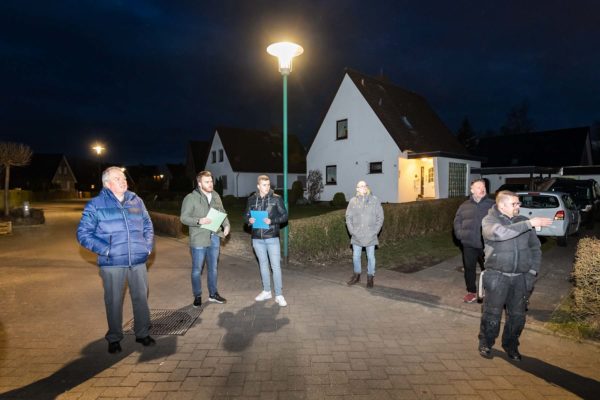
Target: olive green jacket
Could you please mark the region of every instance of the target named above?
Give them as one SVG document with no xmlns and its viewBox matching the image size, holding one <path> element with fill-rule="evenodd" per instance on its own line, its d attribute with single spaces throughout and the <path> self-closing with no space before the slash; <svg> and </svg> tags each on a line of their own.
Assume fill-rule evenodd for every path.
<svg viewBox="0 0 600 400">
<path fill-rule="evenodd" d="M 222 201 L 217 192 L 213 191 L 211 201 L 209 205 L 207 196 L 202 193 L 198 188 L 184 197 L 182 205 L 180 216 L 181 223 L 189 227 L 190 247 L 207 247 L 211 245 L 210 235 L 211 231 L 202 227 L 198 224 L 198 220 L 205 217 L 208 213 L 211 207 L 222 212 L 226 212 L 223 206 Z M 224 238 L 223 228 L 229 225 L 228 217 L 225 219 L 217 232 L 218 237 Z"/>
</svg>

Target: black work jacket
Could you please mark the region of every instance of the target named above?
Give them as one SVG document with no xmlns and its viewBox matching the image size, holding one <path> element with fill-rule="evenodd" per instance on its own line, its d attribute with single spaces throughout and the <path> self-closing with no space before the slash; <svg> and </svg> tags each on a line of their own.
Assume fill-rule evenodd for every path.
<svg viewBox="0 0 600 400">
<path fill-rule="evenodd" d="M 282 198 L 271 190 L 266 196 L 260 197 L 258 192 L 248 198 L 246 210 L 244 216 L 245 221 L 248 225 L 252 210 L 267 211 L 268 217 L 271 221 L 268 229 L 252 229 L 252 239 L 267 239 L 277 237 L 279 237 L 280 225 L 288 221 L 288 213 L 286 209 Z"/>
</svg>

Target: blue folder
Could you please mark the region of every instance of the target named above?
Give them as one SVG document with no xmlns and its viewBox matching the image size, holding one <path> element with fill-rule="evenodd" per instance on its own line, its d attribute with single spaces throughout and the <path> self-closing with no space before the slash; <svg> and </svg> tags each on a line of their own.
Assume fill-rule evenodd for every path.
<svg viewBox="0 0 600 400">
<path fill-rule="evenodd" d="M 250 213 L 251 213 L 251 217 L 255 219 L 255 221 L 253 225 L 252 224 L 252 229 L 268 229 L 269 227 L 263 220 L 268 217 L 268 212 L 266 211 L 251 210 Z"/>
</svg>

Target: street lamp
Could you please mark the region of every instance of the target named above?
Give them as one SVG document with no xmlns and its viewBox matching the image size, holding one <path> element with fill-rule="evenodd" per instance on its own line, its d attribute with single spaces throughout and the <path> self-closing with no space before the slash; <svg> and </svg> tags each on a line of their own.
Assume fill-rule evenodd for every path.
<svg viewBox="0 0 600 400">
<path fill-rule="evenodd" d="M 302 54 L 304 50 L 300 45 L 289 42 L 278 42 L 272 44 L 267 47 L 267 52 L 272 55 L 278 58 L 279 64 L 279 71 L 283 78 L 283 184 L 284 204 L 289 213 L 288 200 L 288 187 L 287 183 L 288 165 L 287 120 L 287 76 L 292 72 L 292 59 Z M 284 263 L 287 264 L 288 258 L 288 225 L 283 230 L 283 253 Z"/>
<path fill-rule="evenodd" d="M 98 169 L 100 185 L 100 189 L 102 186 L 102 181 L 101 183 L 102 177 L 101 178 L 102 173 L 101 161 L 100 157 L 102 153 L 107 149 L 101 145 L 103 144 L 97 143 L 91 148 L 96 152 L 96 154 L 98 157 Z M 93 190 L 93 185 L 92 188 Z"/>
</svg>

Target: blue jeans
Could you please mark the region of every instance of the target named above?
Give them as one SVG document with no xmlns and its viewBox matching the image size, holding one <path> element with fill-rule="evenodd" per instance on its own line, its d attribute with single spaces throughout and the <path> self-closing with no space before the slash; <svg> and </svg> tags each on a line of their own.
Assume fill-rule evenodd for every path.
<svg viewBox="0 0 600 400">
<path fill-rule="evenodd" d="M 370 246 L 365 246 L 367 257 L 367 271 L 368 275 L 375 275 L 375 245 Z M 361 274 L 361 258 L 363 246 L 352 245 L 353 251 L 353 257 L 354 273 Z"/>
<path fill-rule="evenodd" d="M 280 262 L 280 242 L 278 237 L 265 239 L 252 239 L 252 244 L 255 252 L 258 258 L 263 287 L 264 292 L 265 291 L 271 292 L 271 277 L 270 270 L 271 268 L 273 272 L 273 280 L 276 296 L 282 295 L 282 276 Z M 269 260 L 270 262 L 270 268 L 269 267 Z"/>
<path fill-rule="evenodd" d="M 215 234 L 211 234 L 211 243 L 210 247 L 191 247 L 192 265 L 191 278 L 192 288 L 194 297 L 201 296 L 202 291 L 201 280 L 201 275 L 204 265 L 205 257 L 208 265 L 207 282 L 210 297 L 213 296 L 217 291 L 217 265 L 220 248 L 220 240 L 219 236 Z"/>
<path fill-rule="evenodd" d="M 132 303 L 134 319 L 134 331 L 136 338 L 143 338 L 148 336 L 150 325 L 150 314 L 147 300 L 148 292 L 147 269 L 145 264 L 139 264 L 129 267 L 100 267 L 100 274 L 102 278 L 104 290 L 104 298 L 107 318 L 109 329 L 105 336 L 106 340 L 110 343 L 123 340 L 122 319 L 125 282 L 127 282 Z"/>
</svg>

